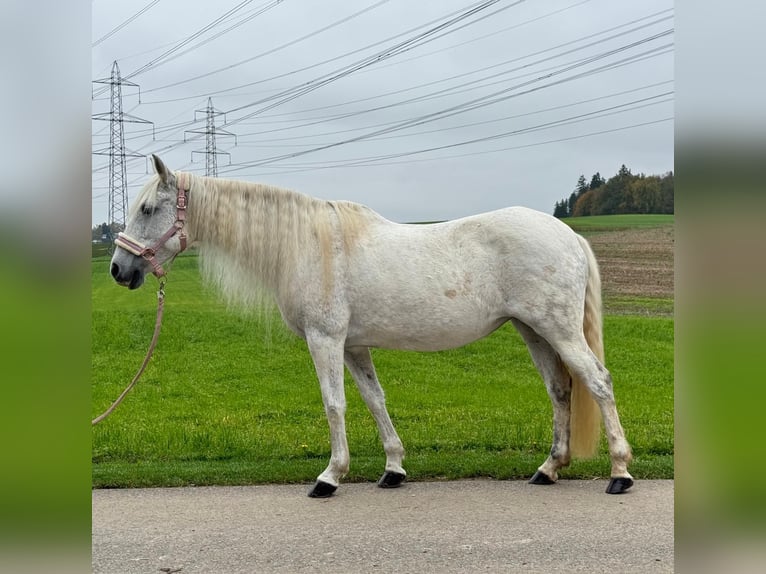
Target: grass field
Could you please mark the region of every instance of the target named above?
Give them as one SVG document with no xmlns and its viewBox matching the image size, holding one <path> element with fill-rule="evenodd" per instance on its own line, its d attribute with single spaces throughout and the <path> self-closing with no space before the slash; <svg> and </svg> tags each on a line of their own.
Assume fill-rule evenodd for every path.
<svg viewBox="0 0 766 574">
<path fill-rule="evenodd" d="M 668 226 L 674 223 L 674 214 L 622 214 L 620 215 L 594 216 L 577 217 L 561 219 L 567 224 L 575 230 L 579 232 L 585 233 L 589 231 L 603 231 L 611 229 L 642 229 Z"/>
<path fill-rule="evenodd" d="M 93 429 L 93 484 L 97 487 L 203 484 L 249 484 L 265 482 L 311 482 L 326 465 L 329 457 L 328 429 L 314 372 L 305 343 L 286 332 L 276 316 L 270 322 L 229 313 L 198 280 L 195 255 L 177 258 L 168 282 L 165 321 L 154 359 L 134 391 L 111 417 Z M 390 413 L 408 452 L 405 464 L 410 480 L 465 477 L 528 478 L 547 455 L 551 439 L 551 407 L 541 381 L 517 332 L 508 324 L 488 338 L 461 349 L 438 353 L 412 353 L 378 350 L 372 353 L 388 399 Z M 632 303 L 642 312 L 605 316 L 606 361 L 613 374 L 618 408 L 636 459 L 630 469 L 637 478 L 664 478 L 673 476 L 673 318 L 640 298 Z M 154 322 L 156 281 L 150 276 L 144 288 L 134 292 L 115 286 L 108 274 L 108 259 L 98 258 L 93 261 L 93 416 L 104 410 L 131 379 L 145 352 Z M 352 383 L 347 377 L 347 425 L 352 461 L 348 480 L 375 480 L 381 474 L 385 460 L 374 423 Z M 599 455 L 591 461 L 576 461 L 561 474 L 565 477 L 609 476 L 609 464 L 603 439 Z"/>
</svg>

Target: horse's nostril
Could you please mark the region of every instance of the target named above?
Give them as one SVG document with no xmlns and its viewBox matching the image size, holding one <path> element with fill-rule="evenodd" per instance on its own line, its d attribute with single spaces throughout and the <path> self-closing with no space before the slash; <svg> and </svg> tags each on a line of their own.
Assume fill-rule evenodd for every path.
<svg viewBox="0 0 766 574">
<path fill-rule="evenodd" d="M 120 270 L 119 267 L 116 263 L 112 263 L 110 268 L 111 276 L 115 279 L 117 279 Z"/>
</svg>

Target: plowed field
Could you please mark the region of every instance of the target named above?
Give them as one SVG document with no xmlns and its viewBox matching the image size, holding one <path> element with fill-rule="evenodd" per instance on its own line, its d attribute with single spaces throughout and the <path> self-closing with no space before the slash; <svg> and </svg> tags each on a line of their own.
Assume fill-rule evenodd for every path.
<svg viewBox="0 0 766 574">
<path fill-rule="evenodd" d="M 586 233 L 599 262 L 601 273 L 605 308 L 608 313 L 630 313 L 672 315 L 674 290 L 674 227 L 669 225 L 655 228 L 639 228 Z"/>
</svg>

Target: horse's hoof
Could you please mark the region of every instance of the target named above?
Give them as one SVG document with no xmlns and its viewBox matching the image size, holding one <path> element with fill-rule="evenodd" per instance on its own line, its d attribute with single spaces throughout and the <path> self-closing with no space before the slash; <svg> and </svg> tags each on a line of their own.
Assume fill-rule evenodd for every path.
<svg viewBox="0 0 766 574">
<path fill-rule="evenodd" d="M 529 481 L 529 484 L 542 485 L 550 485 L 555 484 L 555 481 L 551 479 L 548 475 L 538 470 Z"/>
<path fill-rule="evenodd" d="M 606 489 L 606 493 L 611 494 L 619 494 L 623 493 L 629 489 L 634 483 L 633 479 L 629 477 L 612 477 Z"/>
<path fill-rule="evenodd" d="M 333 494 L 338 487 L 322 481 L 317 481 L 312 489 L 308 494 L 309 497 L 316 498 L 327 498 L 333 495 Z"/>
<path fill-rule="evenodd" d="M 406 475 L 398 472 L 386 471 L 378 481 L 378 486 L 381 488 L 395 488 L 401 486 L 405 479 Z"/>
</svg>

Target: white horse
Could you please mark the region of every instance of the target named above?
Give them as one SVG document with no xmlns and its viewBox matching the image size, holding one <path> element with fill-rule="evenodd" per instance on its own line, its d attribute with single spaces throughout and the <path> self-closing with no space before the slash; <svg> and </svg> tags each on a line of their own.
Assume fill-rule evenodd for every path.
<svg viewBox="0 0 766 574">
<path fill-rule="evenodd" d="M 199 246 L 201 273 L 219 287 L 226 299 L 246 305 L 262 304 L 264 291 L 274 299 L 287 326 L 306 341 L 316 369 L 330 429 L 331 459 L 308 495 L 314 497 L 331 496 L 348 470 L 350 459 L 345 430 L 344 362 L 378 425 L 386 456 L 385 471 L 378 483 L 382 487 L 398 487 L 405 478 L 403 445 L 393 426 L 370 355 L 370 347 L 430 351 L 459 347 L 486 336 L 510 320 L 521 334 L 544 381 L 553 406 L 553 442 L 550 454 L 529 482 L 551 485 L 574 456 L 593 456 L 600 434 L 600 417 L 604 423 L 611 460 L 611 478 L 606 492 L 622 493 L 634 484 L 626 468 L 632 457 L 616 410 L 610 374 L 603 364 L 600 279 L 596 261 L 588 242 L 554 217 L 518 206 L 438 224 L 406 225 L 390 222 L 365 206 L 349 202 L 320 200 L 276 187 L 170 172 L 158 157 L 152 156 L 157 175 L 143 188 L 130 211 L 126 231 L 119 236 L 110 271 L 117 283 L 134 289 L 142 285 L 146 272 L 164 275 L 162 265 L 185 248 L 187 240 Z"/>
</svg>

